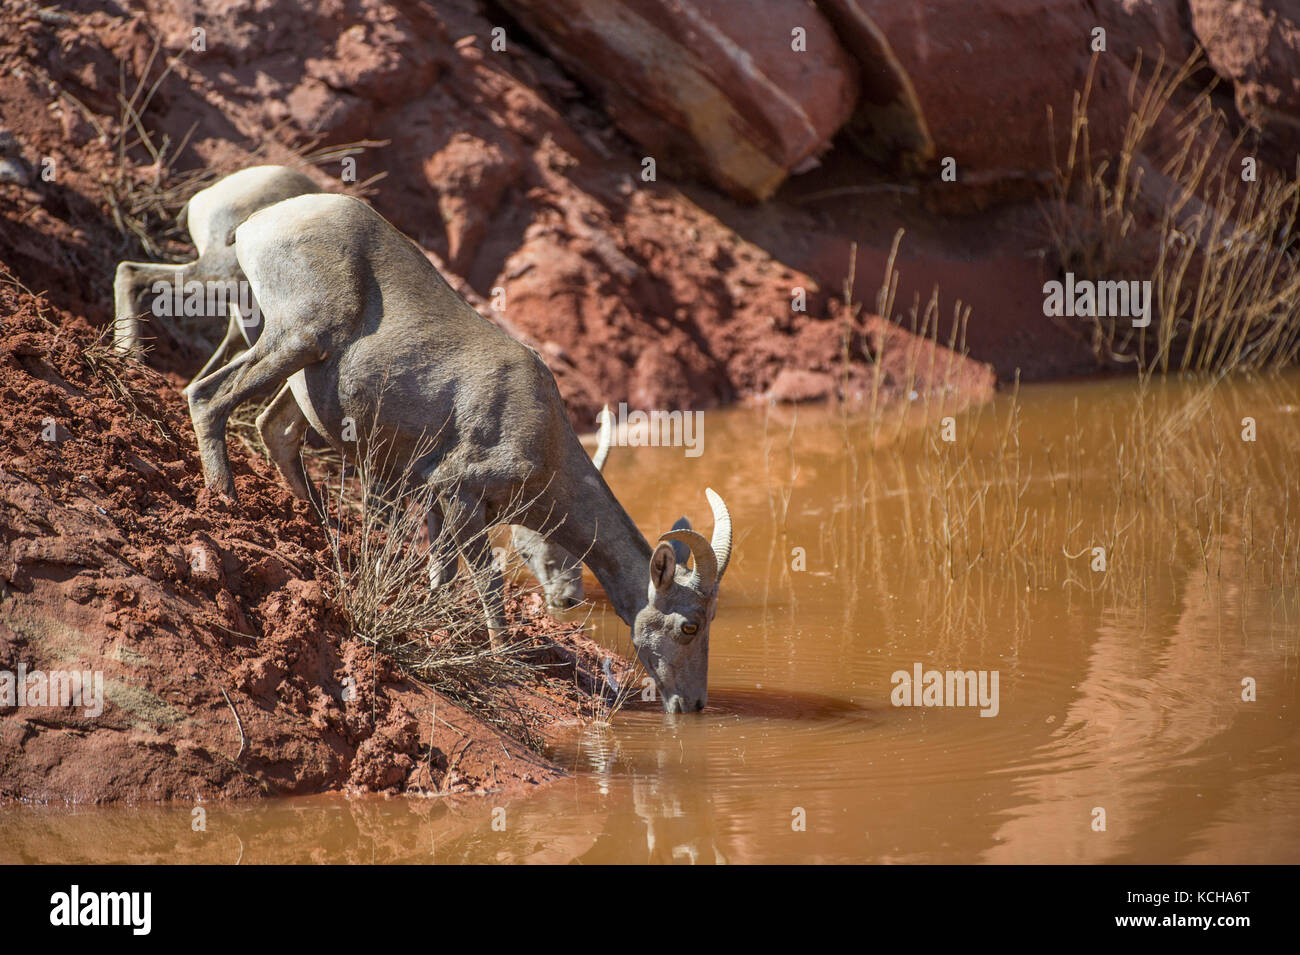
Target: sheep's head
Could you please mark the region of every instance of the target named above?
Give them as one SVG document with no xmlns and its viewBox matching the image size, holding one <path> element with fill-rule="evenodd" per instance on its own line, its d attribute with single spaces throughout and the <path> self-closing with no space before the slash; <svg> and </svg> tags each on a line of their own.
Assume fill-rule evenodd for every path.
<svg viewBox="0 0 1300 955">
<path fill-rule="evenodd" d="M 541 584 L 546 603 L 552 609 L 569 609 L 581 603 L 584 598 L 581 562 L 570 556 L 567 551 L 549 541 L 539 533 L 520 526 L 513 526 L 512 531 L 512 540 L 514 548 L 530 571 Z"/>
<path fill-rule="evenodd" d="M 640 661 L 656 684 L 666 712 L 693 712 L 703 709 L 707 702 L 709 634 L 717 603 L 718 587 L 730 557 L 732 538 L 731 518 L 723 501 L 711 488 L 705 491 L 713 511 L 714 525 L 711 543 L 681 519 L 669 533 L 663 534 L 649 561 L 648 603 L 635 617 L 632 639 Z M 686 557 L 693 558 L 693 567 L 687 570 Z"/>
</svg>

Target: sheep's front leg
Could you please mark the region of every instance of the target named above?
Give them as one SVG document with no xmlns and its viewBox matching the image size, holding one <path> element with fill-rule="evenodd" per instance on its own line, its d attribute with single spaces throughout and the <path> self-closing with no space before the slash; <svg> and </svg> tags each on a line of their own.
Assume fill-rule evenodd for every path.
<svg viewBox="0 0 1300 955">
<path fill-rule="evenodd" d="M 228 417 L 239 404 L 262 391 L 283 385 L 294 373 L 320 360 L 324 356 L 312 336 L 300 332 L 281 335 L 273 343 L 264 335 L 255 346 L 222 368 L 188 388 L 188 399 L 206 484 L 233 499 L 237 496 L 225 441 Z"/>
<path fill-rule="evenodd" d="M 293 493 L 301 499 L 317 505 L 322 503 L 315 499 L 307 481 L 300 452 L 301 444 L 308 426 L 308 421 L 301 411 L 290 385 L 286 382 L 272 401 L 256 419 L 256 426 L 273 462 Z"/>
<path fill-rule="evenodd" d="M 136 351 L 140 345 L 140 328 L 138 306 L 139 299 L 144 290 L 158 281 L 165 281 L 170 285 L 178 280 L 182 289 L 191 276 L 191 272 L 197 263 L 179 264 L 147 263 L 124 261 L 117 266 L 114 284 L 114 346 L 117 351 L 127 354 Z"/>
</svg>

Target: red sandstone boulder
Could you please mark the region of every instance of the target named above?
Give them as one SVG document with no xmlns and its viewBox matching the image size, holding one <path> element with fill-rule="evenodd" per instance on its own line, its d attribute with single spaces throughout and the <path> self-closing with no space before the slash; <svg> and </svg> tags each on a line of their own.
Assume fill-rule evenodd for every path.
<svg viewBox="0 0 1300 955">
<path fill-rule="evenodd" d="M 1192 25 L 1212 67 L 1218 74 L 1233 83 L 1238 111 L 1245 120 L 1261 129 L 1276 142 L 1288 150 L 1300 149 L 1300 1 L 1287 0 L 1191 0 Z"/>
<path fill-rule="evenodd" d="M 747 4 L 743 16 L 730 3 L 708 0 L 505 0 L 505 5 L 546 49 L 600 96 L 606 110 L 624 132 L 643 146 L 659 167 L 697 171 L 737 198 L 765 200 L 791 172 L 820 154 L 852 112 L 857 91 L 855 68 L 827 22 L 813 6 L 793 0 L 764 0 Z"/>
<path fill-rule="evenodd" d="M 1084 0 L 987 0 L 936 0 L 905 4 L 892 0 L 816 0 L 862 68 L 862 91 L 854 126 L 861 135 L 855 139 L 888 160 L 904 159 L 903 166 L 923 167 L 949 156 L 956 160 L 958 183 L 987 183 L 1005 179 L 1041 179 L 1053 165 L 1047 113 L 1051 109 L 1058 156 L 1067 148 L 1073 97 L 1085 84 L 1092 56 L 1092 30 L 1106 28 L 1107 52 L 1100 56 L 1092 91 L 1093 147 L 1118 143 L 1128 114 L 1124 97 L 1131 58 L 1139 47 L 1153 58 L 1161 45 L 1175 46 L 1170 56 L 1181 56 L 1186 44 L 1177 16 L 1144 0 L 1105 0 L 1095 5 Z"/>
</svg>

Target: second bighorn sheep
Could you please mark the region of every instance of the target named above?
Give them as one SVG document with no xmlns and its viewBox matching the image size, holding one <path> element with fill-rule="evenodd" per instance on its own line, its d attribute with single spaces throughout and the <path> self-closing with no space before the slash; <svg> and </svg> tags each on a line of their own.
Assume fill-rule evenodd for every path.
<svg viewBox="0 0 1300 955">
<path fill-rule="evenodd" d="M 511 530 L 512 544 L 524 563 L 541 584 L 547 605 L 556 609 L 569 609 L 581 603 L 585 596 L 582 578 L 582 563 L 541 533 L 519 525 L 512 525 Z M 610 450 L 613 438 L 613 424 L 608 405 L 601 411 L 598 447 L 591 461 L 598 471 L 602 471 Z"/>
<path fill-rule="evenodd" d="M 118 264 L 114 283 L 115 315 L 114 339 L 117 350 L 129 353 L 140 345 L 139 310 L 141 295 L 159 282 L 182 288 L 195 281 L 205 287 L 201 298 L 206 308 L 210 290 L 221 289 L 220 303 L 212 317 L 227 319 L 227 335 L 195 380 L 218 368 L 235 349 L 255 341 L 261 330 L 260 324 L 243 323 L 238 308 L 231 305 L 240 299 L 236 288 L 243 279 L 233 246 L 235 230 L 250 214 L 284 199 L 308 193 L 320 193 L 320 188 L 303 173 L 285 166 L 265 165 L 238 170 L 195 194 L 186 204 L 181 215 L 199 254 L 193 263 L 169 264 L 124 261 Z"/>
<path fill-rule="evenodd" d="M 236 491 L 224 440 L 231 411 L 250 396 L 288 383 L 293 399 L 314 428 L 342 452 L 345 418 L 383 445 L 380 460 L 410 462 L 410 474 L 434 487 L 444 523 L 467 561 L 488 581 L 481 595 L 488 628 L 493 637 L 507 628 L 502 577 L 492 558 L 486 530 L 506 518 L 547 535 L 571 554 L 583 555 L 622 620 L 631 627 L 633 646 L 658 688 L 667 712 L 700 710 L 706 703 L 710 628 L 732 544 L 731 518 L 721 498 L 709 488 L 705 492 L 714 513 L 713 541 L 686 527 L 671 530 L 652 548 L 607 486 L 574 432 L 553 377 L 540 356 L 482 317 L 453 290 L 417 247 L 365 203 L 343 195 L 317 194 L 294 197 L 257 212 L 236 230 L 235 253 L 261 307 L 264 331 L 250 350 L 189 388 L 188 397 L 206 483 L 233 498 Z M 691 570 L 680 563 L 672 542 L 685 544 L 695 560 Z"/>
</svg>

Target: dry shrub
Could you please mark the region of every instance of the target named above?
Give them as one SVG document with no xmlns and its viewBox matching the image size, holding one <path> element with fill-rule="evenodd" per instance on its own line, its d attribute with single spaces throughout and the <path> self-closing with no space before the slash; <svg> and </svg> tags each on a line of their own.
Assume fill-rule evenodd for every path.
<svg viewBox="0 0 1300 955">
<path fill-rule="evenodd" d="M 186 170 L 177 170 L 197 121 L 177 144 L 150 129 L 144 116 L 162 84 L 183 63 L 185 52 L 166 57 L 166 65 L 152 82 L 148 81 L 161 50 L 161 39 L 156 39 L 149 57 L 133 88 L 128 89 L 125 61 L 119 61 L 119 119 L 117 132 L 110 139 L 116 162 L 100 182 L 103 197 L 119 231 L 150 258 L 165 258 L 169 239 L 189 240 L 177 222 L 178 213 L 193 194 L 212 184 L 235 168 L 200 167 Z M 366 150 L 387 143 L 367 140 L 320 148 L 318 138 L 309 139 L 295 147 L 277 148 L 276 129 L 251 152 L 241 167 L 266 162 L 272 149 L 284 154 L 283 164 L 305 166 L 322 165 L 361 154 Z M 354 193 L 366 197 L 387 173 L 380 173 L 354 186 Z M 83 113 L 98 127 L 93 115 L 82 106 Z M 136 157 L 148 160 L 143 165 L 135 161 Z"/>
<path fill-rule="evenodd" d="M 594 720 L 607 722 L 634 688 L 631 683 L 611 695 L 599 673 L 586 672 L 574 652 L 547 636 L 544 627 L 528 626 L 525 598 L 541 587 L 510 587 L 506 607 L 523 626 L 512 626 L 493 647 L 489 641 L 480 595 L 487 590 L 488 572 L 464 562 L 452 580 L 435 589 L 430 586 L 430 560 L 435 553 L 455 556 L 459 549 L 449 526 L 432 542 L 426 536 L 426 516 L 437 499 L 432 485 L 414 478 L 411 465 L 390 467 L 372 426 L 353 463 L 345 459 L 320 509 L 329 540 L 331 596 L 352 633 L 393 660 L 404 672 L 537 750 L 542 744 L 526 692 L 571 673 L 580 706 L 591 711 Z M 499 517 L 504 525 L 522 514 L 532 502 L 520 498 Z M 507 578 L 513 575 L 506 548 L 493 548 L 498 567 Z M 431 438 L 415 450 L 410 461 L 417 461 L 434 445 Z"/>
<path fill-rule="evenodd" d="M 128 382 L 129 372 L 139 372 L 147 368 L 134 356 L 125 354 L 115 347 L 112 339 L 114 328 L 111 323 L 102 329 L 92 343 L 82 349 L 81 358 L 91 372 L 126 409 L 130 417 L 155 429 L 161 437 L 173 441 L 178 437 L 170 431 L 159 417 L 142 409 L 132 387 Z"/>
</svg>

